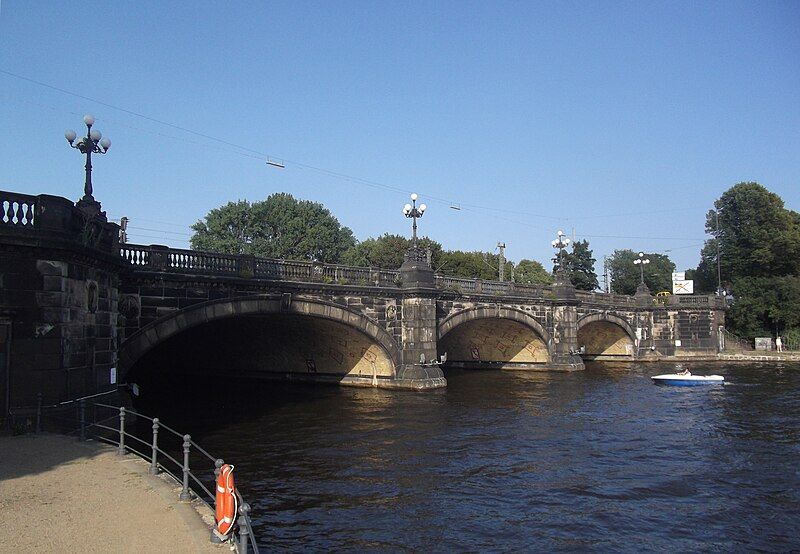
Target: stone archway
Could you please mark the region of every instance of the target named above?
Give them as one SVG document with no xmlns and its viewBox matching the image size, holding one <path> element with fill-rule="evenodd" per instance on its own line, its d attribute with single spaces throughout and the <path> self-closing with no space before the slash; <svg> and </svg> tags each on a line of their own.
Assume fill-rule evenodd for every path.
<svg viewBox="0 0 800 554">
<path fill-rule="evenodd" d="M 383 377 L 395 378 L 400 364 L 400 348 L 393 337 L 367 316 L 330 302 L 303 296 L 291 297 L 269 295 L 216 300 L 195 305 L 151 323 L 134 334 L 120 346 L 118 366 L 121 378 L 144 356 L 169 340 L 176 340 L 182 333 L 209 324 L 213 325 L 236 319 L 254 318 L 272 316 L 290 324 L 295 324 L 298 320 L 307 321 L 311 331 L 318 336 L 326 336 L 332 331 L 343 331 L 358 342 L 356 357 L 361 356 L 369 364 L 381 363 Z M 330 356 L 336 359 L 346 356 L 346 352 L 330 352 Z M 312 356 L 309 361 L 308 371 L 313 373 L 316 369 Z M 317 350 L 330 350 L 329 345 L 316 346 Z M 360 368 L 357 377 L 362 374 Z"/>
<path fill-rule="evenodd" d="M 587 359 L 628 360 L 633 358 L 635 354 L 636 335 L 634 330 L 627 320 L 615 314 L 603 313 L 594 313 L 580 318 L 577 323 L 577 337 L 578 345 L 583 348 L 582 356 Z"/>
<path fill-rule="evenodd" d="M 458 312 L 444 319 L 438 326 L 439 350 L 441 354 L 447 353 L 448 364 L 463 367 L 540 367 L 550 362 L 552 341 L 549 333 L 536 319 L 521 310 L 496 306 L 472 308 Z"/>
</svg>

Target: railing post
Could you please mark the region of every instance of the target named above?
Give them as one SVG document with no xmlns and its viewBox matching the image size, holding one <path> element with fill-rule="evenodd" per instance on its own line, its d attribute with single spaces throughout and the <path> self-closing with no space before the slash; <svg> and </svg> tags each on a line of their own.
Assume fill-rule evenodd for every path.
<svg viewBox="0 0 800 554">
<path fill-rule="evenodd" d="M 86 400 L 80 400 L 79 406 L 80 420 L 80 436 L 79 434 L 80 441 L 86 441 Z"/>
<path fill-rule="evenodd" d="M 40 391 L 37 395 L 36 421 L 35 424 L 35 431 L 37 434 L 41 432 L 41 426 L 42 404 L 42 394 Z"/>
<path fill-rule="evenodd" d="M 238 554 L 247 554 L 249 547 L 249 538 L 248 515 L 250 507 L 247 503 L 243 503 L 239 510 L 240 514 L 238 519 L 239 533 L 239 545 Z"/>
<path fill-rule="evenodd" d="M 157 456 L 157 446 L 159 426 L 159 419 L 154 417 L 152 427 L 152 444 L 151 463 L 149 471 L 151 475 L 158 475 Z"/>
<path fill-rule="evenodd" d="M 191 499 L 189 491 L 189 457 L 191 441 L 190 434 L 184 435 L 183 448 L 184 455 L 183 466 L 183 477 L 182 490 L 179 499 L 182 501 L 187 501 Z"/>
<path fill-rule="evenodd" d="M 120 419 L 119 437 L 118 454 L 121 456 L 125 454 L 125 407 L 120 407 L 119 419 Z"/>
<path fill-rule="evenodd" d="M 216 490 L 217 484 L 217 479 L 221 471 L 221 468 L 224 463 L 223 459 L 215 459 L 215 465 L 214 474 L 215 478 L 214 485 Z M 216 532 L 216 524 L 215 527 L 211 534 L 211 542 L 215 544 L 220 544 L 224 541 L 220 537 Z M 215 495 L 214 509 L 216 513 L 216 493 Z"/>
</svg>

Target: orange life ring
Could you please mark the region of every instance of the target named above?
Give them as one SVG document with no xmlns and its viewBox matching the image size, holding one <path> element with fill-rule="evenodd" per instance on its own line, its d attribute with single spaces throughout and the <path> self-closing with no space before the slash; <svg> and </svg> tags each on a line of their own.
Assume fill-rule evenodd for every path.
<svg viewBox="0 0 800 554">
<path fill-rule="evenodd" d="M 234 466 L 226 464 L 221 466 L 219 474 L 217 478 L 215 503 L 216 505 L 216 518 L 217 530 L 220 535 L 225 536 L 229 534 L 233 528 L 238 505 L 235 489 L 233 474 Z"/>
</svg>

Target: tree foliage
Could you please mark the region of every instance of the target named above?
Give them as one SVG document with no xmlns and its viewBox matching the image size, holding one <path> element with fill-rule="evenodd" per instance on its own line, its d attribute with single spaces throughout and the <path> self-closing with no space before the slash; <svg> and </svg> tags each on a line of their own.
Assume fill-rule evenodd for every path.
<svg viewBox="0 0 800 554">
<path fill-rule="evenodd" d="M 633 263 L 639 257 L 638 252 L 628 249 L 616 250 L 609 260 L 609 268 L 612 274 L 611 289 L 613 293 L 630 295 L 635 293 L 641 279 L 641 266 Z M 675 265 L 665 254 L 645 253 L 644 258 L 649 259 L 651 263 L 644 265 L 644 282 L 652 292 L 671 291 L 672 283 L 672 273 L 675 269 Z"/>
<path fill-rule="evenodd" d="M 735 301 L 727 317 L 727 326 L 742 337 L 750 337 L 800 332 L 800 322 L 797 315 L 800 308 L 800 222 L 800 214 L 785 208 L 782 198 L 755 182 L 738 183 L 722 194 L 706 216 L 706 231 L 714 237 L 706 242 L 701 252 L 701 261 L 695 273 L 696 288 L 701 291 L 712 291 L 717 289 L 717 245 L 719 245 L 719 263 L 722 287 L 733 292 Z"/>
<path fill-rule="evenodd" d="M 554 280 L 551 272 L 547 271 L 541 263 L 537 261 L 526 259 L 521 259 L 514 269 L 514 282 L 525 284 L 552 284 Z"/>
<path fill-rule="evenodd" d="M 577 241 L 572 243 L 572 251 L 565 250 L 563 253 L 564 268 L 567 272 L 573 285 L 580 290 L 592 291 L 599 288 L 598 279 L 594 267 L 596 261 L 591 250 L 587 240 Z M 560 265 L 560 260 L 557 255 L 554 259 L 554 272 L 558 270 Z"/>
<path fill-rule="evenodd" d="M 356 241 L 350 229 L 342 226 L 330 212 L 319 203 L 296 199 L 288 193 L 271 194 L 265 201 L 250 203 L 244 200 L 233 202 L 212 210 L 205 216 L 204 221 L 199 221 L 192 226 L 194 233 L 191 239 L 192 248 L 205 251 L 236 254 L 249 254 L 266 257 L 301 260 L 314 260 L 334 263 L 339 261 L 346 250 L 354 246 Z"/>
<path fill-rule="evenodd" d="M 714 204 L 714 210 L 709 210 L 706 217 L 706 232 L 714 236 L 707 240 L 701 252 L 701 261 L 697 270 L 699 290 L 710 291 L 717 289 L 717 240 L 719 244 L 719 261 L 721 280 L 723 284 L 745 277 L 764 277 L 800 274 L 800 214 L 786 209 L 781 198 L 757 183 L 748 182 L 737 184 L 724 193 Z"/>
<path fill-rule="evenodd" d="M 411 239 L 398 235 L 387 233 L 379 237 L 366 239 L 351 248 L 343 255 L 342 263 L 349 265 L 387 269 L 397 269 L 402 265 L 406 251 L 411 247 Z M 431 262 L 434 268 L 441 263 L 442 251 L 441 244 L 427 237 L 423 237 L 418 240 L 418 245 L 423 251 L 431 249 Z"/>
<path fill-rule="evenodd" d="M 499 280 L 499 254 L 479 251 L 468 252 L 462 251 L 444 251 L 441 244 L 424 236 L 419 241 L 419 247 L 425 250 L 430 248 L 432 256 L 432 267 L 438 273 L 455 277 L 476 278 L 487 280 Z M 368 238 L 349 249 L 342 258 L 342 263 L 364 267 L 375 267 L 387 269 L 398 269 L 403 262 L 405 253 L 411 245 L 411 240 L 402 236 L 388 233 L 376 238 Z M 510 282 L 513 274 L 514 281 L 521 283 L 537 283 L 548 284 L 553 282 L 552 275 L 538 262 L 531 260 L 521 260 L 517 266 L 512 261 L 505 260 L 504 279 Z"/>
</svg>

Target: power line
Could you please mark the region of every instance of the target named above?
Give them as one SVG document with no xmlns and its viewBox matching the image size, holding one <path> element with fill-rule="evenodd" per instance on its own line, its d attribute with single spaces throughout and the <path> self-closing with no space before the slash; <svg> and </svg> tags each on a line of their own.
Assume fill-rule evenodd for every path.
<svg viewBox="0 0 800 554">
<path fill-rule="evenodd" d="M 85 100 L 158 124 L 165 126 L 236 149 L 226 151 L 247 157 L 262 160 L 269 164 L 269 159 L 277 159 L 296 167 L 317 172 L 327 176 L 397 193 L 408 194 L 413 191 L 404 187 L 384 183 L 370 179 L 363 178 L 305 163 L 246 147 L 215 136 L 200 132 L 125 108 L 28 77 L 0 68 L 0 73 L 71 96 Z M 692 210 L 681 209 L 619 214 L 563 217 L 461 202 L 452 199 L 425 193 L 426 199 L 449 206 L 455 204 L 462 208 L 477 210 L 484 214 L 488 211 L 500 213 L 504 213 L 557 221 L 569 221 L 579 219 L 593 219 L 634 215 L 688 211 Z M 155 132 L 161 136 L 184 141 L 201 146 L 207 146 L 197 142 Z M 106 120 L 122 126 L 144 131 L 146 130 L 105 118 Z M 513 223 L 523 223 L 505 219 Z M 626 238 L 624 237 L 608 237 L 612 238 Z"/>
</svg>

